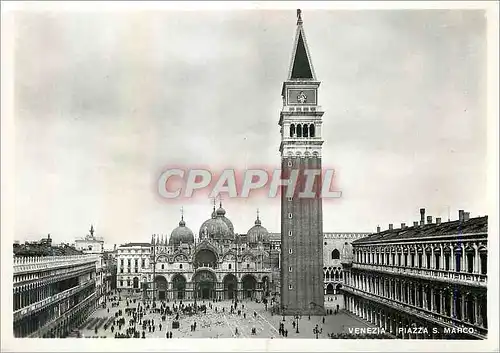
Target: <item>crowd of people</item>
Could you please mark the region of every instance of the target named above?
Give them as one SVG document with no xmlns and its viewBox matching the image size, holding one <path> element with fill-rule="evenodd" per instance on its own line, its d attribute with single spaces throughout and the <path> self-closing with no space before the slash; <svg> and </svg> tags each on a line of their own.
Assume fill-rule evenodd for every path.
<svg viewBox="0 0 500 353">
<path fill-rule="evenodd" d="M 94 337 L 136 338 L 157 337 L 174 338 L 173 330 L 179 330 L 178 337 L 195 337 L 201 334 L 195 334 L 200 326 L 203 337 L 219 337 L 220 330 L 215 326 L 229 326 L 233 328 L 233 337 L 246 337 L 244 332 L 240 332 L 243 326 L 239 322 L 244 322 L 251 336 L 255 336 L 266 330 L 270 330 L 268 334 L 263 333 L 274 338 L 277 333 L 280 338 L 297 337 L 299 331 L 298 325 L 303 316 L 291 316 L 280 318 L 279 329 L 273 328 L 271 323 L 269 328 L 263 328 L 267 325 L 262 321 L 257 320 L 257 316 L 264 318 L 253 309 L 246 308 L 245 304 L 252 306 L 246 302 L 234 300 L 230 303 L 219 304 L 220 300 L 216 299 L 199 302 L 187 302 L 180 300 L 148 300 L 144 301 L 137 298 L 122 299 L 119 294 L 108 296 L 102 308 L 109 314 L 111 308 L 120 308 L 111 314 L 108 320 L 102 318 L 105 322 L 104 327 L 94 326 Z M 271 315 L 282 315 L 278 302 L 274 296 L 261 302 L 265 311 L 270 311 Z M 325 316 L 323 316 L 315 326 L 308 325 L 308 331 L 312 329 L 312 337 L 319 338 L 325 327 Z M 340 339 L 361 338 L 374 338 L 373 335 L 358 335 L 354 336 L 347 333 L 330 333 L 327 337 Z M 336 315 L 339 311 L 338 306 L 337 309 L 326 308 L 326 315 Z M 264 323 L 257 328 L 251 321 Z M 228 317 L 234 323 L 230 325 L 227 321 Z M 211 317 L 205 317 L 208 312 Z M 309 322 L 312 316 L 307 316 Z M 180 327 L 182 322 L 185 327 Z M 190 330 L 186 327 L 190 325 Z"/>
</svg>

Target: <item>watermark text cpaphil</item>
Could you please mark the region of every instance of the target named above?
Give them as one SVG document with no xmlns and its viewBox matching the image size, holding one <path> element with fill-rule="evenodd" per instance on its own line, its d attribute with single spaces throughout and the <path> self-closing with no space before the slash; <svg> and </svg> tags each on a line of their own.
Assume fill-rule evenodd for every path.
<svg viewBox="0 0 500 353">
<path fill-rule="evenodd" d="M 253 194 L 265 195 L 270 198 L 278 197 L 281 193 L 285 193 L 286 197 L 301 198 L 340 198 L 342 192 L 334 189 L 334 179 L 335 173 L 333 169 L 315 169 L 303 168 L 283 170 L 279 169 L 247 169 L 243 170 L 231 169 L 225 169 L 218 171 L 214 171 L 204 168 L 177 168 L 166 168 L 158 179 L 157 189 L 160 196 L 166 199 L 191 198 L 201 195 L 213 197 L 223 194 L 230 198 L 248 198 Z"/>
</svg>

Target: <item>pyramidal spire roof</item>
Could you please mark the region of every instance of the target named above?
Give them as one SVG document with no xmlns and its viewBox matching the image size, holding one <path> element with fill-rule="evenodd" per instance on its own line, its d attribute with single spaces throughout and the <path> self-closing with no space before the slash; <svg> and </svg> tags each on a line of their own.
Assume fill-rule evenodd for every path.
<svg viewBox="0 0 500 353">
<path fill-rule="evenodd" d="M 297 26 L 291 62 L 288 76 L 288 80 L 316 80 L 315 74 L 306 40 L 300 8 L 297 11 Z"/>
</svg>

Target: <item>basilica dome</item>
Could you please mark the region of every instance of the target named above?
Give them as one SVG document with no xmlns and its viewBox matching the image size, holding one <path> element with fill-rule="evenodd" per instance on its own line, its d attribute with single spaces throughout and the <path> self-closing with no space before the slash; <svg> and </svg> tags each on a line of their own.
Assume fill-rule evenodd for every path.
<svg viewBox="0 0 500 353">
<path fill-rule="evenodd" d="M 234 227 L 231 221 L 226 217 L 225 216 L 226 212 L 224 208 L 223 209 L 222 204 L 219 205 L 221 206 L 217 209 L 216 214 L 216 216 L 221 218 L 228 227 L 231 233 L 231 238 L 234 238 Z"/>
<path fill-rule="evenodd" d="M 268 243 L 270 242 L 269 233 L 266 228 L 261 225 L 261 222 L 258 216 L 253 227 L 248 230 L 247 235 L 247 240 L 250 246 L 254 246 L 259 243 Z"/>
<path fill-rule="evenodd" d="M 192 231 L 187 227 L 186 226 L 185 222 L 182 217 L 180 223 L 179 221 L 179 226 L 172 231 L 169 241 L 169 245 L 178 246 L 181 242 L 183 243 L 190 244 L 194 242 L 194 235 Z"/>
<path fill-rule="evenodd" d="M 219 217 L 215 211 L 212 214 L 212 218 L 207 220 L 202 224 L 200 228 L 199 233 L 201 239 L 206 238 L 213 239 L 219 241 L 226 239 L 231 239 L 233 235 L 232 232 L 228 226 L 224 221 L 220 215 Z"/>
</svg>

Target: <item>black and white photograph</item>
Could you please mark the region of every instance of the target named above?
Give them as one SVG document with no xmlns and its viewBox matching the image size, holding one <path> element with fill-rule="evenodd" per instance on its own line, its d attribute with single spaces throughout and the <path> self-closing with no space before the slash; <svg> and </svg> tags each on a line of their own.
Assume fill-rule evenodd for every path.
<svg viewBox="0 0 500 353">
<path fill-rule="evenodd" d="M 93 2 L 2 2 L 2 351 L 74 350 L 81 351 L 187 350 L 192 351 L 347 351 L 364 350 L 387 351 L 498 351 L 498 2 L 354 2 L 350 3 L 264 2 Z"/>
</svg>

